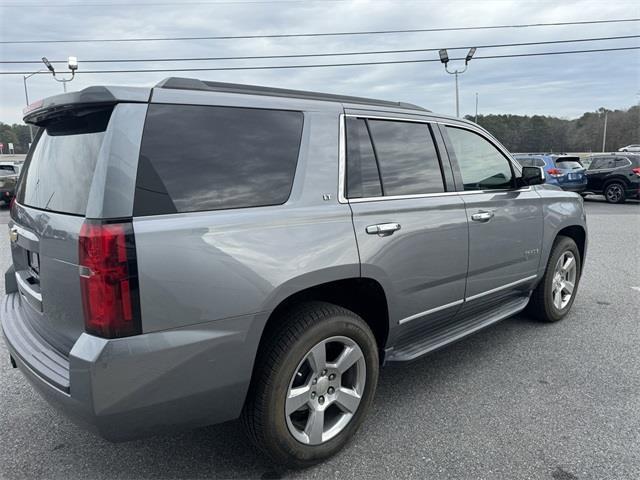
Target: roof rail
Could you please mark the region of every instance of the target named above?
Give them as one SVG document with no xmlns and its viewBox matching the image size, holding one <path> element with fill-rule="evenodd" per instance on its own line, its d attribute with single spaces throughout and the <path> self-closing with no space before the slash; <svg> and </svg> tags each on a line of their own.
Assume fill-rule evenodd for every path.
<svg viewBox="0 0 640 480">
<path fill-rule="evenodd" d="M 175 89 L 209 91 L 223 92 L 243 94 L 262 95 L 303 99 L 346 103 L 350 103 L 411 109 L 429 112 L 429 110 L 413 104 L 402 102 L 396 102 L 366 98 L 331 94 L 316 92 L 285 89 L 250 85 L 205 81 L 197 79 L 176 77 L 169 77 L 158 83 L 155 88 Z"/>
</svg>

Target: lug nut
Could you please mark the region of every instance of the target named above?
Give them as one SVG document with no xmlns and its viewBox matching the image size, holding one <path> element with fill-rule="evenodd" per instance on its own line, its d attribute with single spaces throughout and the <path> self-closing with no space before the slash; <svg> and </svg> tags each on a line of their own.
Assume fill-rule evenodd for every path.
<svg viewBox="0 0 640 480">
<path fill-rule="evenodd" d="M 333 394 L 335 390 L 334 389 L 333 387 L 329 387 L 328 392 L 329 394 Z"/>
<path fill-rule="evenodd" d="M 324 403 L 324 396 L 320 396 L 318 399 L 319 403 L 322 404 Z"/>
<path fill-rule="evenodd" d="M 311 392 L 311 397 L 313 400 L 316 396 L 316 392 Z"/>
<path fill-rule="evenodd" d="M 336 376 L 335 374 L 330 374 L 329 376 L 329 380 L 334 380 Z"/>
<path fill-rule="evenodd" d="M 313 386 L 314 385 L 317 384 L 317 380 L 315 377 L 312 381 Z"/>
<path fill-rule="evenodd" d="M 322 376 L 325 376 L 327 372 L 327 370 L 325 369 L 323 370 L 322 371 Z"/>
</svg>

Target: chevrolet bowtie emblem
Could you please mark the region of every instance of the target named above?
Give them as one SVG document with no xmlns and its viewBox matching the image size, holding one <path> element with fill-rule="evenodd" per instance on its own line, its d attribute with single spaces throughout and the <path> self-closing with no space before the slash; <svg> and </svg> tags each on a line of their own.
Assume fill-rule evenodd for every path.
<svg viewBox="0 0 640 480">
<path fill-rule="evenodd" d="M 18 238 L 18 229 L 14 227 L 10 229 L 9 236 L 11 242 L 13 243 L 17 242 Z"/>
</svg>

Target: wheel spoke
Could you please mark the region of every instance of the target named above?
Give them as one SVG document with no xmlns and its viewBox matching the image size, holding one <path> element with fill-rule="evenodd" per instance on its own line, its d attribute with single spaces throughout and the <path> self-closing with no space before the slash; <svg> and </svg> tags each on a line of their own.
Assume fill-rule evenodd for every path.
<svg viewBox="0 0 640 480">
<path fill-rule="evenodd" d="M 324 410 L 314 410 L 310 410 L 310 411 L 306 426 L 304 432 L 308 437 L 310 442 L 316 444 L 321 443 L 324 430 Z"/>
<path fill-rule="evenodd" d="M 326 343 L 320 343 L 313 348 L 310 352 L 308 357 L 311 367 L 315 374 L 319 374 L 322 370 L 326 368 Z"/>
<path fill-rule="evenodd" d="M 344 373 L 359 360 L 363 357 L 363 355 L 360 349 L 354 346 L 346 346 L 345 348 L 338 358 L 333 366 L 340 374 Z"/>
<path fill-rule="evenodd" d="M 355 413 L 357 409 L 360 402 L 361 398 L 354 390 L 342 387 L 340 388 L 336 397 L 335 402 L 340 408 L 349 413 Z"/>
<path fill-rule="evenodd" d="M 288 396 L 286 400 L 286 407 L 285 405 L 286 414 L 289 415 L 298 410 L 302 407 L 307 404 L 309 398 L 310 386 L 303 386 L 301 387 L 291 389 Z"/>
<path fill-rule="evenodd" d="M 564 283 L 563 281 L 563 290 L 567 292 L 569 295 L 573 293 L 574 287 L 574 283 L 573 283 L 569 281 L 565 281 Z"/>
<path fill-rule="evenodd" d="M 567 258 L 562 267 L 562 269 L 567 273 L 572 266 L 574 262 L 575 261 L 573 256 L 567 256 Z"/>
<path fill-rule="evenodd" d="M 561 309 L 562 302 L 562 298 L 560 289 L 558 288 L 553 290 L 553 302 L 555 306 L 559 309 Z"/>
</svg>

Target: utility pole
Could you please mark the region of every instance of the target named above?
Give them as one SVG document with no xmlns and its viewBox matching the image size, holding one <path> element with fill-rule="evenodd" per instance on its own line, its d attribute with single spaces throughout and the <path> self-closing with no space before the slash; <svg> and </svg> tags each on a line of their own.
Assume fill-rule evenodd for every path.
<svg viewBox="0 0 640 480">
<path fill-rule="evenodd" d="M 602 152 L 605 152 L 606 143 L 607 127 L 608 112 L 605 111 L 604 123 L 603 134 Z"/>
<path fill-rule="evenodd" d="M 445 65 L 445 69 L 447 73 L 455 75 L 455 88 L 456 110 L 456 117 L 460 117 L 459 108 L 459 94 L 458 79 L 458 75 L 463 73 L 467 70 L 469 61 L 471 60 L 476 51 L 476 47 L 471 47 L 465 59 L 465 64 L 464 69 L 460 70 L 450 71 L 447 66 L 449 59 L 448 54 L 446 49 L 439 50 L 440 61 Z"/>
<path fill-rule="evenodd" d="M 475 95 L 475 116 L 474 123 L 477 123 L 478 111 L 478 92 L 476 92 Z"/>
</svg>

